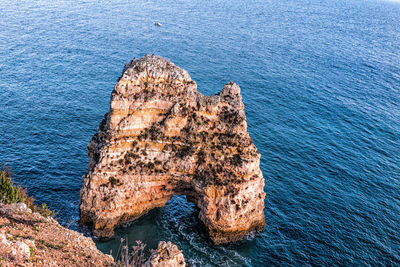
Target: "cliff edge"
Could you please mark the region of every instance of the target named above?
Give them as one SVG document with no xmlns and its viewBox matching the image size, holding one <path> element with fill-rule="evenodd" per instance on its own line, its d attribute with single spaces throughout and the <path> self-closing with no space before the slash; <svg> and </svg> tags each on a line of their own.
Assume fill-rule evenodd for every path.
<svg viewBox="0 0 400 267">
<path fill-rule="evenodd" d="M 96 267 L 105 266 L 109 267 L 120 266 L 137 266 L 154 267 L 187 266 L 181 250 L 174 244 L 170 242 L 160 241 L 157 249 L 151 251 L 151 256 L 147 259 L 135 257 L 135 252 L 127 250 L 125 254 L 120 256 L 116 263 L 111 255 L 104 254 L 96 248 L 95 244 L 91 238 L 83 236 L 82 234 L 64 227 L 51 217 L 45 217 L 37 212 L 33 212 L 25 203 L 21 203 L 5 204 L 0 202 L 0 266 L 90 266 Z"/>
<path fill-rule="evenodd" d="M 192 80 L 187 72 L 162 57 L 146 54 L 144 57 L 126 64 L 122 74 L 111 95 L 110 108 L 88 146 L 89 162 L 88 172 L 83 178 L 83 184 L 80 194 L 80 213 L 81 223 L 92 225 L 94 234 L 100 237 L 111 237 L 115 225 L 133 220 L 154 208 L 164 206 L 173 195 L 184 195 L 200 209 L 199 218 L 205 226 L 212 241 L 217 244 L 240 240 L 247 232 L 264 230 L 264 181 L 260 168 L 260 155 L 247 131 L 247 124 L 239 86 L 232 82 L 225 85 L 220 93 L 212 96 L 205 96 L 198 92 L 196 83 Z"/>
<path fill-rule="evenodd" d="M 83 236 L 82 234 L 65 228 L 51 217 L 45 217 L 27 207 L 25 203 L 4 204 L 0 202 L 0 266 L 97 266 L 116 266 L 112 256 L 104 254 L 97 249 L 95 244 L 91 238 Z"/>
</svg>

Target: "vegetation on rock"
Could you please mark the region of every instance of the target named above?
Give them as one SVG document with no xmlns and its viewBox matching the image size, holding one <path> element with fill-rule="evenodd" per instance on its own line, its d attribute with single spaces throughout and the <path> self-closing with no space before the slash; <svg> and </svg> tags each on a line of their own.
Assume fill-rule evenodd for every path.
<svg viewBox="0 0 400 267">
<path fill-rule="evenodd" d="M 9 172 L 3 168 L 0 172 L 0 202 L 7 204 L 17 203 L 20 202 L 24 202 L 26 199 L 26 190 L 22 189 L 19 185 L 15 186 L 12 180 Z"/>
<path fill-rule="evenodd" d="M 45 203 L 43 203 L 40 205 L 35 205 L 33 197 L 27 195 L 27 190 L 22 188 L 20 185 L 15 185 L 12 179 L 12 174 L 9 168 L 3 164 L 3 165 L 0 171 L 0 202 L 5 204 L 20 203 L 24 203 L 34 212 L 39 212 L 42 216 L 46 217 L 53 216 L 54 212 L 49 209 Z"/>
</svg>

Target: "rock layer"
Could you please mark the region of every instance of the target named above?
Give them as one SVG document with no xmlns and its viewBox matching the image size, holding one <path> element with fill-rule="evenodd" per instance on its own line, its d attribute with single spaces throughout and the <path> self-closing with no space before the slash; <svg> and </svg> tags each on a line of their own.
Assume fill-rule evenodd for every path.
<svg viewBox="0 0 400 267">
<path fill-rule="evenodd" d="M 225 85 L 220 93 L 212 96 L 205 96 L 198 92 L 196 83 L 192 80 L 187 72 L 161 57 L 152 55 L 145 55 L 144 57 L 126 64 L 122 74 L 111 95 L 110 109 L 101 123 L 98 130 L 88 145 L 88 153 L 90 158 L 88 172 L 83 178 L 83 186 L 80 193 L 80 211 L 81 223 L 92 224 L 95 236 L 104 237 L 113 236 L 113 228 L 117 224 L 134 220 L 154 208 L 164 206 L 173 195 L 184 195 L 200 209 L 199 218 L 205 226 L 213 242 L 219 244 L 238 240 L 251 231 L 262 230 L 265 224 L 264 213 L 264 180 L 259 166 L 260 156 L 247 131 L 247 124 L 239 86 L 231 82 Z"/>
</svg>

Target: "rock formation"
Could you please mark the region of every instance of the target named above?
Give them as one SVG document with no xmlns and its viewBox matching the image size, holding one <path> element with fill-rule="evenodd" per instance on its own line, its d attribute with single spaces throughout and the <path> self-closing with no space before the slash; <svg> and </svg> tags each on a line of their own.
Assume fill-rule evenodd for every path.
<svg viewBox="0 0 400 267">
<path fill-rule="evenodd" d="M 103 254 L 97 249 L 95 244 L 92 239 L 84 236 L 80 233 L 62 227 L 57 221 L 50 217 L 44 217 L 40 214 L 29 209 L 24 203 L 4 204 L 0 202 L 0 266 L 101 266 L 116 266 L 112 256 Z"/>
<path fill-rule="evenodd" d="M 154 208 L 164 206 L 173 195 L 184 195 L 200 209 L 199 218 L 205 226 L 213 243 L 218 244 L 239 240 L 249 232 L 262 230 L 265 224 L 264 213 L 264 180 L 259 167 L 260 156 L 247 131 L 247 124 L 239 87 L 231 82 L 225 85 L 220 93 L 212 96 L 205 96 L 198 92 L 196 84 L 185 70 L 158 56 L 148 55 L 126 64 L 121 77 L 112 92 L 110 108 L 88 146 L 88 153 L 90 158 L 88 172 L 83 178 L 83 186 L 80 193 L 80 213 L 81 223 L 92 224 L 95 236 L 104 237 L 113 236 L 113 228 L 117 224 L 134 220 Z"/>
<path fill-rule="evenodd" d="M 170 242 L 160 241 L 157 249 L 153 251 L 150 257 L 145 264 L 145 267 L 185 267 L 186 265 L 182 251 L 179 250 L 177 246 Z"/>
<path fill-rule="evenodd" d="M 103 266 L 113 267 L 114 266 L 123 266 L 115 263 L 111 255 L 104 254 L 97 249 L 95 244 L 92 239 L 84 236 L 80 233 L 67 229 L 60 225 L 56 220 L 51 217 L 44 217 L 40 214 L 29 209 L 24 203 L 4 204 L 0 202 L 0 266 L 94 266 L 98 267 Z M 138 258 L 130 258 L 130 252 L 127 253 L 129 261 L 133 266 L 156 267 L 186 267 L 184 256 L 175 244 L 168 242 L 160 241 L 157 249 L 151 251 L 150 257 L 139 262 L 135 262 Z"/>
</svg>

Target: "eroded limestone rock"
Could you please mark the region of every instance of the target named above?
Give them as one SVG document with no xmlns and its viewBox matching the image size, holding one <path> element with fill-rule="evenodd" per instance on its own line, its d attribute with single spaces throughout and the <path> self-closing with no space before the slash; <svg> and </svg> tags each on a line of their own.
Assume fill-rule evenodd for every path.
<svg viewBox="0 0 400 267">
<path fill-rule="evenodd" d="M 116 224 L 134 220 L 155 207 L 162 207 L 174 195 L 184 195 L 200 209 L 199 218 L 205 225 L 213 242 L 219 244 L 238 240 L 251 231 L 263 229 L 265 224 L 263 209 L 265 194 L 263 190 L 264 180 L 259 167 L 260 156 L 248 133 L 244 109 L 239 86 L 232 82 L 225 85 L 219 94 L 212 96 L 205 96 L 198 92 L 196 83 L 192 81 L 188 73 L 165 59 L 152 55 L 147 55 L 142 58 L 126 64 L 122 74 L 111 95 L 110 109 L 89 144 L 88 151 L 90 159 L 88 172 L 83 178 L 83 186 L 80 193 L 80 214 L 82 223 L 93 225 L 94 234 L 100 237 L 111 237 Z"/>
<path fill-rule="evenodd" d="M 182 251 L 179 250 L 177 246 L 170 242 L 160 241 L 157 249 L 153 251 L 149 259 L 145 262 L 145 267 L 185 267 L 186 265 Z"/>
</svg>

